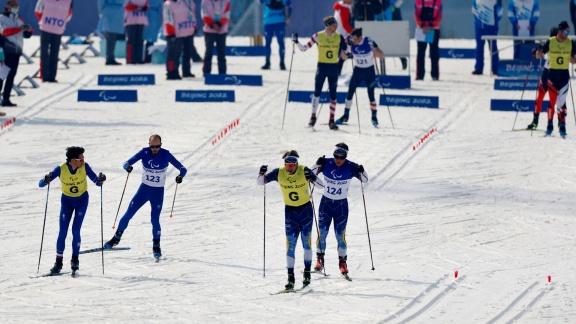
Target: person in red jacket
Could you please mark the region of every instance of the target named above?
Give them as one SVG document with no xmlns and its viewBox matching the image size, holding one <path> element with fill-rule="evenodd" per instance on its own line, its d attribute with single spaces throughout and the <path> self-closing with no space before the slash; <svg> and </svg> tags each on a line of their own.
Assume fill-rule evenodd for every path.
<svg viewBox="0 0 576 324">
<path fill-rule="evenodd" d="M 352 0 L 342 0 L 334 3 L 333 7 L 335 11 L 334 16 L 338 24 L 337 32 L 344 37 L 345 41 L 353 30 L 351 23 L 351 18 L 353 2 Z M 338 73 L 340 76 L 345 60 L 339 59 L 338 66 Z"/>
<path fill-rule="evenodd" d="M 416 80 L 423 80 L 425 72 L 425 52 L 428 44 L 430 44 L 431 74 L 433 80 L 437 81 L 439 78 L 439 49 L 440 27 L 440 23 L 442 19 L 442 0 L 415 0 L 415 10 L 414 12 L 416 24 L 417 54 L 417 59 Z"/>
</svg>

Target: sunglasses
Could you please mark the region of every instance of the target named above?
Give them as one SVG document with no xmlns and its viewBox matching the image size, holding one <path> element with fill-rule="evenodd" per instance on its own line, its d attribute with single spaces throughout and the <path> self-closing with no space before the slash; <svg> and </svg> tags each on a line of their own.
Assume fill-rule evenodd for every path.
<svg viewBox="0 0 576 324">
<path fill-rule="evenodd" d="M 285 163 L 285 167 L 292 168 L 296 167 L 297 163 Z"/>
<path fill-rule="evenodd" d="M 346 156 L 338 155 L 335 154 L 333 155 L 336 160 L 345 160 L 346 158 Z"/>
<path fill-rule="evenodd" d="M 80 161 L 84 161 L 84 158 L 72 158 L 71 160 L 78 162 Z"/>
<path fill-rule="evenodd" d="M 158 144 L 160 145 L 150 145 L 148 146 L 152 149 L 157 149 L 161 148 L 161 145 L 163 144 Z"/>
<path fill-rule="evenodd" d="M 570 30 L 566 29 L 562 31 L 564 32 L 563 33 L 567 35 L 570 34 Z"/>
</svg>

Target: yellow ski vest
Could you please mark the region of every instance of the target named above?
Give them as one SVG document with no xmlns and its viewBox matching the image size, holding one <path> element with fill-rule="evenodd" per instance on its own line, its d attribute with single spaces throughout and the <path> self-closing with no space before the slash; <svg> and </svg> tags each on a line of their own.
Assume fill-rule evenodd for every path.
<svg viewBox="0 0 576 324">
<path fill-rule="evenodd" d="M 279 168 L 278 180 L 284 199 L 284 203 L 287 205 L 296 207 L 301 206 L 310 201 L 310 196 L 308 184 L 304 174 L 304 166 L 298 165 L 295 174 L 291 175 L 286 171 L 285 167 Z"/>
<path fill-rule="evenodd" d="M 62 186 L 62 191 L 64 195 L 71 197 L 78 197 L 87 191 L 87 179 L 85 165 L 84 163 L 80 168 L 76 169 L 76 173 L 72 174 L 69 170 L 67 163 L 63 163 L 60 167 L 61 171 L 60 175 L 60 179 Z"/>
<path fill-rule="evenodd" d="M 563 42 L 559 42 L 555 37 L 551 37 L 549 45 L 550 69 L 561 70 L 569 70 L 569 62 L 572 50 L 572 43 L 571 39 L 567 39 Z"/>
<path fill-rule="evenodd" d="M 318 50 L 318 63 L 328 63 L 337 64 L 339 60 L 340 50 L 340 34 L 336 32 L 331 36 L 327 36 L 324 31 L 318 33 L 318 40 L 317 44 Z"/>
</svg>

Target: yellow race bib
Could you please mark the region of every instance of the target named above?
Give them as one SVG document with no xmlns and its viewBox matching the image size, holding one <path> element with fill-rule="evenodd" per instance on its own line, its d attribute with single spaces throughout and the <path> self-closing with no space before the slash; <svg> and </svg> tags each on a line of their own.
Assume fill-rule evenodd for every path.
<svg viewBox="0 0 576 324">
<path fill-rule="evenodd" d="M 284 166 L 279 169 L 278 178 L 278 182 L 280 185 L 284 200 L 284 203 L 289 206 L 295 206 L 293 207 L 301 206 L 310 201 L 310 194 L 308 184 L 304 174 L 304 166 L 299 165 L 294 175 L 289 175 Z"/>
<path fill-rule="evenodd" d="M 84 163 L 81 167 L 77 169 L 75 174 L 72 174 L 69 170 L 68 163 L 63 163 L 60 167 L 61 171 L 60 175 L 60 179 L 62 186 L 62 191 L 64 195 L 72 197 L 78 197 L 87 191 L 87 179 L 85 165 Z"/>
<path fill-rule="evenodd" d="M 559 42 L 555 37 L 551 37 L 549 47 L 550 69 L 561 70 L 569 70 L 569 62 L 572 50 L 572 41 L 569 39 L 567 39 L 563 42 Z"/>
<path fill-rule="evenodd" d="M 339 59 L 340 47 L 340 40 L 341 42 L 340 34 L 336 32 L 331 36 L 327 36 L 324 31 L 318 33 L 318 41 L 317 45 L 318 49 L 318 63 L 328 63 L 337 64 Z"/>
</svg>

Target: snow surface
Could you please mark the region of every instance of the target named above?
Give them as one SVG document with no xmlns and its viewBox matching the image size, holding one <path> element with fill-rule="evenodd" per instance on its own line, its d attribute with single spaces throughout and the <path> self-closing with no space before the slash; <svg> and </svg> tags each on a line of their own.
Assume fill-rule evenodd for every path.
<svg viewBox="0 0 576 324">
<path fill-rule="evenodd" d="M 520 92 L 493 91 L 493 77 L 471 76 L 474 60 L 441 60 L 441 81 L 413 82 L 412 90 L 385 90 L 392 94 L 439 95 L 441 109 L 389 108 L 396 128 L 392 130 L 386 106 L 379 106 L 380 130 L 371 127 L 368 100 L 364 89 L 358 90 L 360 120 L 354 105 L 349 125 L 338 132 L 328 130 L 328 107 L 324 104 L 315 133 L 306 128 L 311 104 L 287 103 L 285 129 L 281 130 L 289 71 L 278 71 L 278 56 L 273 54 L 271 71 L 260 71 L 263 57 L 227 57 L 230 74 L 263 74 L 264 87 L 204 86 L 200 64 L 192 65 L 197 78 L 180 81 L 165 81 L 164 65 L 106 67 L 102 58 L 87 58 L 88 64 L 72 63 L 70 69 L 59 69 L 57 84 L 42 84 L 39 89 L 24 88 L 26 96 L 12 98 L 18 108 L 0 108 L 17 121 L 0 133 L 1 168 L 0 211 L 4 225 L 0 228 L 2 270 L 0 276 L 0 323 L 86 322 L 221 323 L 404 323 L 576 323 L 575 290 L 575 209 L 576 153 L 572 111 L 569 107 L 568 138 L 544 137 L 542 132 L 511 132 L 511 128 L 524 128 L 531 120 L 531 114 L 511 112 L 490 112 L 490 98 L 520 99 Z M 87 163 L 109 177 L 102 190 L 90 183 L 91 200 L 82 230 L 82 250 L 101 246 L 100 204 L 102 196 L 104 240 L 109 240 L 127 175 L 121 164 L 146 144 L 149 134 L 161 133 L 164 145 L 190 170 L 177 192 L 172 219 L 169 215 L 175 192 L 175 169 L 170 169 L 161 221 L 163 226 L 162 247 L 166 260 L 153 262 L 149 208 L 147 204 L 132 220 L 119 246 L 131 246 L 131 251 L 106 252 L 104 274 L 100 253 L 81 255 L 79 278 L 66 276 L 31 279 L 37 271 L 46 202 L 46 188 L 38 188 L 39 178 L 63 161 L 66 146 L 83 145 Z M 336 244 L 331 228 L 326 255 L 328 277 L 316 275 L 306 292 L 273 296 L 286 282 L 284 220 L 280 190 L 276 183 L 267 184 L 264 228 L 263 189 L 254 183 L 261 164 L 279 167 L 283 150 L 298 149 L 302 164 L 311 166 L 321 154 L 330 156 L 336 143 L 343 141 L 350 146 L 349 159 L 364 165 L 371 179 L 363 188 L 354 180 L 350 190 L 350 216 L 347 230 L 348 262 L 352 283 L 339 278 Z M 96 86 L 98 73 L 155 73 L 158 85 L 125 88 L 138 89 L 139 103 L 77 103 L 77 90 L 109 88 Z M 54 261 L 60 203 L 60 184 L 54 181 L 50 191 L 39 273 L 47 273 Z M 294 54 L 290 90 L 312 90 L 315 70 L 316 50 Z M 235 89 L 236 103 L 175 103 L 175 89 Z M 136 165 L 128 181 L 118 220 L 140 183 L 140 165 Z M 441 47 L 474 47 L 472 40 L 441 40 Z M 16 81 L 34 73 L 39 65 L 21 63 Z M 388 74 L 402 74 L 399 59 L 387 59 Z M 302 251 L 300 243 L 296 252 L 297 285 L 301 284 Z M 239 118 L 240 123 L 213 145 L 222 130 Z M 38 45 L 38 37 L 25 41 L 29 55 Z M 65 251 L 65 271 L 71 255 L 71 233 Z M 229 44 L 248 45 L 248 38 L 229 39 Z M 413 149 L 430 129 L 437 129 L 423 144 Z M 82 45 L 60 53 L 64 59 Z M 416 50 L 412 41 L 412 78 Z M 287 63 L 289 67 L 291 46 L 287 39 Z M 314 203 L 319 204 L 321 193 L 314 192 Z M 199 37 L 196 43 L 202 53 L 204 44 Z M 343 105 L 338 105 L 337 118 L 343 113 Z M 532 90 L 524 98 L 535 98 Z M 352 72 L 348 62 L 344 73 Z"/>
</svg>

